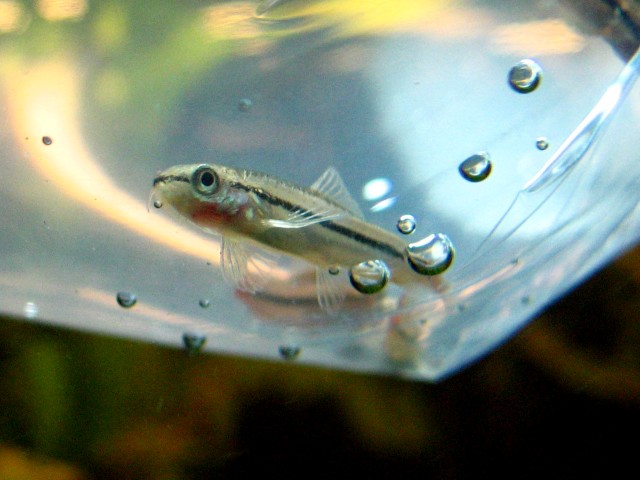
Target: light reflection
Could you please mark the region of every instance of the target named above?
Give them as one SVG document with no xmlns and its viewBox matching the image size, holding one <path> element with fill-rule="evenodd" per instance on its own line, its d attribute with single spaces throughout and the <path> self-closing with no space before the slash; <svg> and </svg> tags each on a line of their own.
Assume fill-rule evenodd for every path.
<svg viewBox="0 0 640 480">
<path fill-rule="evenodd" d="M 86 0 L 38 0 L 36 8 L 39 14 L 45 19 L 51 21 L 69 20 L 81 18 L 86 12 L 88 7 Z"/>
<path fill-rule="evenodd" d="M 14 1 L 8 0 L 2 0 L 0 3 L 0 33 L 9 33 L 20 29 L 23 23 L 24 11 L 22 5 Z"/>
<path fill-rule="evenodd" d="M 363 187 L 362 191 L 362 195 L 365 200 L 372 201 L 380 200 L 391 191 L 393 186 L 391 181 L 389 179 L 380 177 L 382 178 L 375 178 L 367 182 Z"/>
<path fill-rule="evenodd" d="M 271 43 L 263 37 L 263 33 L 259 25 L 254 18 L 255 4 L 252 2 L 245 2 L 239 1 L 210 6 L 203 9 L 203 14 L 204 28 L 211 39 L 218 40 L 250 40 L 249 44 L 243 44 L 245 53 L 250 54 L 258 54 L 263 52 Z"/>
<path fill-rule="evenodd" d="M 387 198 L 378 202 L 371 207 L 370 211 L 375 213 L 378 212 L 385 210 L 392 207 L 396 203 L 397 199 L 397 197 L 393 196 L 388 198 Z"/>
<path fill-rule="evenodd" d="M 163 217 L 147 212 L 146 205 L 116 186 L 101 168 L 86 145 L 82 135 L 78 116 L 81 87 L 80 75 L 70 62 L 62 61 L 26 66 L 17 62 L 5 64 L 4 98 L 13 134 L 25 150 L 25 156 L 44 177 L 71 198 L 108 220 L 126 227 L 156 242 L 199 259 L 206 259 L 215 265 L 219 264 L 219 242 L 212 239 L 205 239 Z M 22 142 L 26 132 L 45 133 L 56 140 L 47 147 L 40 142 Z M 150 172 L 149 185 L 154 172 Z"/>
<path fill-rule="evenodd" d="M 394 32 L 410 30 L 420 30 L 425 22 L 430 23 L 450 6 L 450 2 L 443 0 L 418 1 L 412 0 L 397 0 L 392 2 L 388 0 L 323 0 L 321 1 L 302 2 L 284 10 L 285 17 L 280 17 L 281 12 L 276 8 L 263 12 L 266 18 L 280 19 L 293 18 L 307 18 L 310 23 L 309 28 L 322 28 L 328 26 L 337 26 L 338 35 L 349 37 L 356 35 L 373 33 L 377 35 Z"/>
<path fill-rule="evenodd" d="M 522 23 L 515 23 L 499 27 L 493 32 L 492 41 L 495 49 L 501 53 L 519 55 L 545 55 L 575 53 L 581 51 L 586 43 L 585 38 L 577 33 L 561 20 L 555 19 Z"/>
</svg>

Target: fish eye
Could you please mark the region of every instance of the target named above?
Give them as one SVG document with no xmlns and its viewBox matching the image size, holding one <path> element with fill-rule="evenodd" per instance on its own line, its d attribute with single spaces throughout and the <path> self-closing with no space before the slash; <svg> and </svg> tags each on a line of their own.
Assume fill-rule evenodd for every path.
<svg viewBox="0 0 640 480">
<path fill-rule="evenodd" d="M 219 184 L 219 180 L 215 171 L 207 165 L 200 165 L 194 172 L 192 176 L 192 184 L 199 193 L 207 195 L 213 194 L 217 191 Z"/>
</svg>

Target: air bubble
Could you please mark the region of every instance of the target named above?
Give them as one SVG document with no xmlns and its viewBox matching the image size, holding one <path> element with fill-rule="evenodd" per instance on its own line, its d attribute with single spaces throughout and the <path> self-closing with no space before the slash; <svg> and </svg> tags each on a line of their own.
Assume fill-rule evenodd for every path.
<svg viewBox="0 0 640 480">
<path fill-rule="evenodd" d="M 538 137 L 536 141 L 536 147 L 540 150 L 545 150 L 549 147 L 549 143 L 547 139 L 544 137 Z"/>
<path fill-rule="evenodd" d="M 529 93 L 535 90 L 540 83 L 542 75 L 542 69 L 538 63 L 530 59 L 524 59 L 519 62 L 509 71 L 508 80 L 511 87 L 518 93 Z"/>
<path fill-rule="evenodd" d="M 253 104 L 251 100 L 247 98 L 244 98 L 239 101 L 238 105 L 238 109 L 243 112 L 247 112 L 252 108 Z"/>
<path fill-rule="evenodd" d="M 158 209 L 162 208 L 163 204 L 161 200 L 154 200 L 153 202 L 153 206 L 157 209 Z"/>
<path fill-rule="evenodd" d="M 278 351 L 281 357 L 286 360 L 293 360 L 297 359 L 300 354 L 301 350 L 300 346 L 292 345 L 283 345 L 278 348 Z"/>
<path fill-rule="evenodd" d="M 43 144 L 48 146 L 52 144 L 53 142 L 52 138 L 48 136 L 43 136 L 42 139 Z"/>
<path fill-rule="evenodd" d="M 207 308 L 209 307 L 211 303 L 209 299 L 203 299 L 205 298 L 201 299 L 200 299 L 198 303 L 201 308 Z"/>
<path fill-rule="evenodd" d="M 447 270 L 452 263 L 455 255 L 453 246 L 449 238 L 444 234 L 439 233 L 437 234 L 432 234 L 417 242 L 409 244 L 406 249 L 409 265 L 417 272 L 424 275 L 437 275 Z"/>
<path fill-rule="evenodd" d="M 328 270 L 328 273 L 335 276 L 336 274 L 337 276 L 340 272 L 340 270 L 339 266 L 330 266 Z"/>
<path fill-rule="evenodd" d="M 415 231 L 416 227 L 416 222 L 415 218 L 411 215 L 402 215 L 399 219 L 396 226 L 399 232 L 407 235 L 411 234 Z"/>
<path fill-rule="evenodd" d="M 365 294 L 371 294 L 376 293 L 383 289 L 388 282 L 390 275 L 390 271 L 387 265 L 382 260 L 373 260 L 360 263 L 350 269 L 350 279 L 351 283 L 356 290 Z"/>
<path fill-rule="evenodd" d="M 185 350 L 190 356 L 194 356 L 200 353 L 206 342 L 206 338 L 203 334 L 188 332 L 183 334 L 183 337 L 182 337 Z"/>
<path fill-rule="evenodd" d="M 28 319 L 33 319 L 37 317 L 39 312 L 39 310 L 37 306 L 34 302 L 26 302 L 23 308 L 23 312 L 24 316 Z"/>
<path fill-rule="evenodd" d="M 120 306 L 125 308 L 129 308 L 133 306 L 137 303 L 137 297 L 135 294 L 127 292 L 118 292 L 116 296 L 117 301 Z"/>
<path fill-rule="evenodd" d="M 460 164 L 458 168 L 459 172 L 463 178 L 471 182 L 479 182 L 484 180 L 491 174 L 492 166 L 490 155 L 486 152 L 480 152 L 469 157 Z"/>
</svg>

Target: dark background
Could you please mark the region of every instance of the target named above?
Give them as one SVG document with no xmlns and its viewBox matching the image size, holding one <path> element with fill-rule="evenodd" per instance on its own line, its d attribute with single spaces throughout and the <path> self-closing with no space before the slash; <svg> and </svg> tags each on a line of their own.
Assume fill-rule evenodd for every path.
<svg viewBox="0 0 640 480">
<path fill-rule="evenodd" d="M 640 249 L 635 249 L 562 299 L 501 348 L 465 370 L 435 385 L 296 365 L 218 356 L 187 356 L 183 351 L 7 320 L 0 322 L 0 479 L 193 479 L 275 474 L 281 477 L 354 472 L 362 475 L 449 478 L 507 477 L 514 478 L 571 478 L 598 473 L 610 477 L 636 465 L 637 443 L 634 439 L 640 424 Z"/>
</svg>

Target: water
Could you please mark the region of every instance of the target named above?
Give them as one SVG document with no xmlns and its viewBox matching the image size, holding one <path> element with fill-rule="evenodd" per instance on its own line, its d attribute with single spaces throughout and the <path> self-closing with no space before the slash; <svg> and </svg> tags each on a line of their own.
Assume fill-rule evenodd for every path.
<svg viewBox="0 0 640 480">
<path fill-rule="evenodd" d="M 280 345 L 305 345 L 305 362 L 426 379 L 448 375 L 496 347 L 548 303 L 637 240 L 639 187 L 637 135 L 640 95 L 633 87 L 638 61 L 618 39 L 633 39 L 633 28 L 605 36 L 600 20 L 583 15 L 572 2 L 439 2 L 346 2 L 196 2 L 136 8 L 134 3 L 81 2 L 84 8 L 42 13 L 38 6 L 14 25 L 4 17 L 0 61 L 3 130 L 2 225 L 3 264 L 0 279 L 0 304 L 5 314 L 176 347 L 184 331 L 201 332 L 210 351 L 280 359 Z M 332 293 L 345 299 L 339 311 L 329 314 L 318 306 L 314 266 L 283 255 L 267 255 L 252 245 L 243 245 L 237 268 L 265 273 L 260 290 L 250 294 L 234 290 L 220 275 L 220 238 L 198 232 L 171 216 L 171 209 L 148 199 L 154 173 L 176 164 L 211 162 L 250 168 L 307 188 L 329 165 L 337 169 L 366 220 L 408 244 L 405 259 L 390 267 L 390 281 L 380 264 L 327 266 Z M 392 282 L 402 268 L 428 287 L 411 289 Z M 411 358 L 402 368 L 392 361 L 384 343 L 395 334 L 393 358 Z M 126 285 L 132 292 L 114 302 L 114 292 Z M 544 150 L 536 139 L 543 133 L 554 142 Z M 214 186 L 205 174 L 203 192 Z M 206 294 L 209 308 L 196 300 Z M 361 350 L 357 358 L 343 352 Z"/>
</svg>

